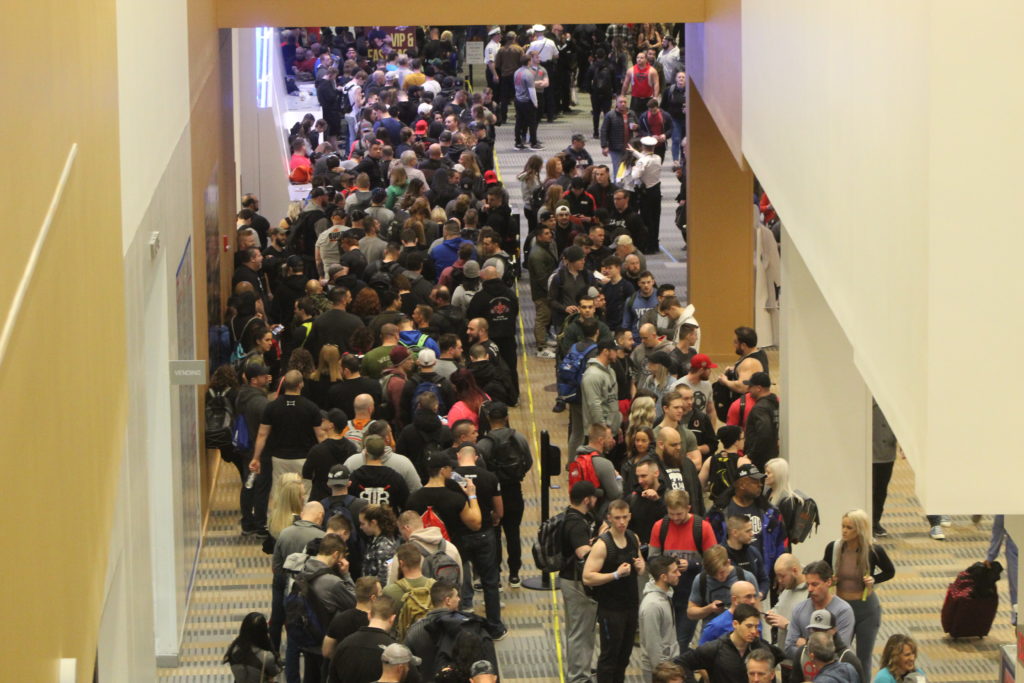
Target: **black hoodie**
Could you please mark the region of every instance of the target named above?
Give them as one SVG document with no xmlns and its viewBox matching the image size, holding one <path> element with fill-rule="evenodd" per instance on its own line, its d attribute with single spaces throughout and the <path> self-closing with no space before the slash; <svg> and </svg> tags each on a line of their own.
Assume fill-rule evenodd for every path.
<svg viewBox="0 0 1024 683">
<path fill-rule="evenodd" d="M 467 320 L 481 317 L 489 320 L 489 336 L 493 339 L 515 338 L 516 332 L 516 324 L 519 312 L 519 303 L 514 291 L 497 278 L 493 278 L 484 282 L 480 292 L 474 295 L 467 310 L 466 316 Z"/>
<path fill-rule="evenodd" d="M 453 440 L 451 429 L 442 423 L 438 415 L 430 411 L 419 409 L 413 414 L 412 423 L 403 428 L 396 445 L 396 452 L 401 453 L 410 459 L 416 467 L 422 481 L 426 482 L 427 478 L 426 464 L 428 447 L 432 451 L 440 451 L 451 447 Z"/>
<path fill-rule="evenodd" d="M 751 410 L 746 422 L 744 433 L 745 437 L 745 454 L 763 471 L 767 461 L 779 456 L 779 400 L 775 394 L 771 393 L 760 398 Z"/>
</svg>

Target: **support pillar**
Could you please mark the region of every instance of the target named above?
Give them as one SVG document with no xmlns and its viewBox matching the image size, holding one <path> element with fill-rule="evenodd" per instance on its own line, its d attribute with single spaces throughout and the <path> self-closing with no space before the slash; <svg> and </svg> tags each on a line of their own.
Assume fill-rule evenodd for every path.
<svg viewBox="0 0 1024 683">
<path fill-rule="evenodd" d="M 688 82 L 687 151 L 687 244 L 689 301 L 696 307 L 696 317 L 701 326 L 701 351 L 720 361 L 734 362 L 733 330 L 740 326 L 754 326 L 754 237 L 751 207 L 753 192 L 753 175 L 746 163 L 740 166 L 717 126 L 698 90 Z"/>
<path fill-rule="evenodd" d="M 854 362 L 853 348 L 789 235 L 784 232 L 782 238 L 782 275 L 785 286 L 782 291 L 780 365 L 781 428 L 782 452 L 789 462 L 791 484 L 814 498 L 820 508 L 821 524 L 817 533 L 795 548 L 794 553 L 803 564 L 821 558 L 828 542 L 839 537 L 841 518 L 846 511 L 856 508 L 871 511 L 871 395 Z"/>
</svg>

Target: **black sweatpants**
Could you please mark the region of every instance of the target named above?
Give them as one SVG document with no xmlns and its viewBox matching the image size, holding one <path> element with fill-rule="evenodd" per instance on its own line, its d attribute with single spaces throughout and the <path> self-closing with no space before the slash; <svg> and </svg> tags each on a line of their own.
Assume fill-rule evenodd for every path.
<svg viewBox="0 0 1024 683">
<path fill-rule="evenodd" d="M 516 119 L 514 129 L 515 145 L 537 143 L 538 113 L 537 107 L 530 101 L 521 101 L 517 99 L 515 102 Z"/>
<path fill-rule="evenodd" d="M 638 607 L 624 610 L 602 608 L 599 602 L 597 616 L 600 639 L 600 652 L 597 665 L 597 683 L 624 683 L 625 671 L 628 666 L 638 628 Z"/>
<path fill-rule="evenodd" d="M 879 525 L 887 496 L 887 491 L 895 463 L 893 462 L 884 463 L 873 463 L 872 470 L 872 505 L 873 509 L 872 520 L 875 526 Z"/>
<path fill-rule="evenodd" d="M 522 564 L 522 554 L 520 529 L 525 509 L 521 483 L 513 483 L 501 481 L 503 508 L 503 515 L 500 525 L 496 530 L 497 556 L 499 566 L 502 558 L 502 532 L 504 532 L 508 551 L 508 564 L 510 577 L 519 575 Z"/>
</svg>

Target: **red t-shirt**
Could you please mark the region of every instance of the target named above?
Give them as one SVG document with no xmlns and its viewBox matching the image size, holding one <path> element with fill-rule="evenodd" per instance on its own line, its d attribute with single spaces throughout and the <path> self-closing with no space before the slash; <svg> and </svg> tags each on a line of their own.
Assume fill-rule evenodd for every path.
<svg viewBox="0 0 1024 683">
<path fill-rule="evenodd" d="M 670 524 L 665 542 L 665 548 L 671 551 L 675 550 L 697 552 L 702 553 L 717 544 L 713 529 L 706 519 L 702 521 L 702 548 L 698 550 L 694 545 L 693 528 L 694 516 L 691 514 L 683 525 Z M 661 548 L 660 538 L 661 528 L 664 519 L 659 519 L 652 527 L 649 545 L 652 547 Z"/>
<path fill-rule="evenodd" d="M 728 410 L 726 424 L 736 426 L 745 426 L 748 417 L 756 401 L 749 394 L 745 394 L 745 406 L 744 413 L 741 421 L 740 414 L 740 407 L 743 397 L 733 401 Z"/>
</svg>

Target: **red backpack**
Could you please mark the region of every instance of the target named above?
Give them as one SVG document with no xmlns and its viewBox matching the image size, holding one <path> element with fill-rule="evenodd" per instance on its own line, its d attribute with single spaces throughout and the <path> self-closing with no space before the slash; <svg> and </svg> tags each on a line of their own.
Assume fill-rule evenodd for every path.
<svg viewBox="0 0 1024 683">
<path fill-rule="evenodd" d="M 421 516 L 424 527 L 438 527 L 445 541 L 451 542 L 451 539 L 444 523 L 438 515 L 436 514 L 431 506 L 427 506 L 426 510 Z"/>
<path fill-rule="evenodd" d="M 578 454 L 574 460 L 568 464 L 567 468 L 568 472 L 568 481 L 570 490 L 574 484 L 581 481 L 589 481 L 597 488 L 601 488 L 601 484 L 593 464 L 592 460 L 597 451 L 584 454 Z"/>
</svg>

